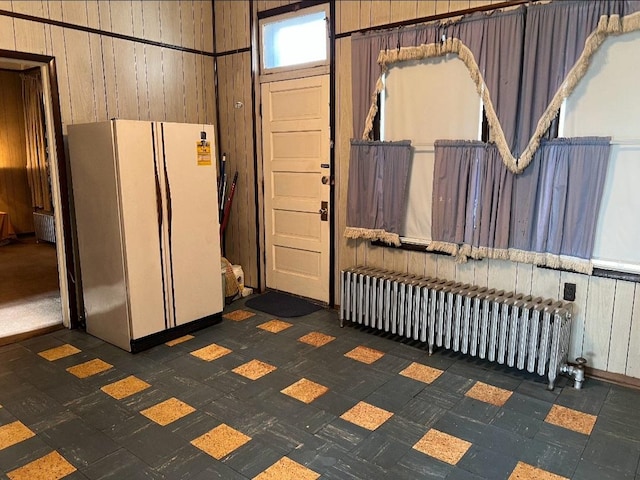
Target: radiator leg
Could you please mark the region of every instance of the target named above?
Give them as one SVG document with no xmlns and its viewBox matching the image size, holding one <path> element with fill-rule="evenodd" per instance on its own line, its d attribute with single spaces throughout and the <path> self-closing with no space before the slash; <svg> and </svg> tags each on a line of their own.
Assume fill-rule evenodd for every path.
<svg viewBox="0 0 640 480">
<path fill-rule="evenodd" d="M 588 361 L 584 358 L 579 356 L 576 360 L 576 365 L 570 365 L 566 364 L 562 365 L 561 370 L 562 373 L 565 373 L 574 378 L 574 389 L 581 389 L 585 378 L 584 366 Z"/>
</svg>

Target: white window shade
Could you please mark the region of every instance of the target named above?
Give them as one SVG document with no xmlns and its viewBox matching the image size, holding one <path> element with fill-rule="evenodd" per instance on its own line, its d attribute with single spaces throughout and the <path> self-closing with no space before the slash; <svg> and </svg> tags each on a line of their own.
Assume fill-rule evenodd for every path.
<svg viewBox="0 0 640 480">
<path fill-rule="evenodd" d="M 562 135 L 567 137 L 588 136 L 611 136 L 613 145 L 597 226 L 593 257 L 594 265 L 602 268 L 640 273 L 640 249 L 638 243 L 640 236 L 640 192 L 637 187 L 640 176 L 640 87 L 640 70 L 633 65 L 640 49 L 640 31 L 608 38 L 594 56 L 587 73 L 565 102 Z"/>
<path fill-rule="evenodd" d="M 431 211 L 434 156 L 434 141 L 440 139 L 462 139 L 475 140 L 480 138 L 481 118 L 481 100 L 463 62 L 455 54 L 439 58 L 403 63 L 390 69 L 386 75 L 381 114 L 381 135 L 383 140 L 388 141 L 410 139 L 414 148 L 414 156 L 410 173 L 408 206 L 404 229 L 401 235 L 404 241 L 418 243 L 428 242 L 431 238 Z"/>
</svg>

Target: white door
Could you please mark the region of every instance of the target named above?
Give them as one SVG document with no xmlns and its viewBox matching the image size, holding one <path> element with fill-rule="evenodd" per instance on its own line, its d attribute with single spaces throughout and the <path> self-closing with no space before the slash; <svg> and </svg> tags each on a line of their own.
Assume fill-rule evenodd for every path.
<svg viewBox="0 0 640 480">
<path fill-rule="evenodd" d="M 330 181 L 329 75 L 311 77 L 262 84 L 263 167 L 264 171 L 265 210 L 266 286 L 270 288 L 326 302 L 329 302 L 329 258 L 330 234 L 328 214 L 330 210 L 329 199 Z"/>
<path fill-rule="evenodd" d="M 161 123 L 159 127 L 159 151 L 163 152 L 166 178 L 165 190 L 167 214 L 166 223 L 167 242 L 165 256 L 168 276 L 171 280 L 171 307 L 175 325 L 180 325 L 221 312 L 223 307 L 221 280 L 219 223 L 218 218 L 217 183 L 214 132 L 213 126 L 170 123 Z M 200 133 L 204 128 L 209 144 L 208 152 L 198 153 Z"/>
</svg>

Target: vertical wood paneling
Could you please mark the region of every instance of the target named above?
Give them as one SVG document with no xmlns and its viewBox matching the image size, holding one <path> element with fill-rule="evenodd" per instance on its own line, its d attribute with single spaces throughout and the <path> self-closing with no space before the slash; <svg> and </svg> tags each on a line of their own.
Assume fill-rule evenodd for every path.
<svg viewBox="0 0 640 480">
<path fill-rule="evenodd" d="M 82 32 L 71 30 L 65 31 L 66 52 L 68 73 L 70 94 L 74 100 L 71 105 L 72 123 L 86 123 L 94 120 L 95 116 L 94 92 L 92 76 L 92 67 L 90 63 L 86 61 L 90 56 L 89 34 Z"/>
<path fill-rule="evenodd" d="M 456 264 L 456 275 L 455 280 L 462 283 L 467 284 L 474 284 L 475 261 L 470 260 L 464 263 Z"/>
<path fill-rule="evenodd" d="M 182 24 L 180 3 L 176 1 L 160 1 L 160 16 L 161 38 L 161 42 L 171 45 L 181 45 L 181 30 Z"/>
<path fill-rule="evenodd" d="M 87 23 L 90 28 L 100 29 L 100 21 L 99 4 L 98 6 L 99 0 L 86 0 L 87 18 Z"/>
<path fill-rule="evenodd" d="M 384 25 L 390 22 L 391 4 L 391 0 L 370 0 L 371 6 L 371 10 L 370 14 L 371 20 L 371 26 L 375 26 Z"/>
<path fill-rule="evenodd" d="M 212 23 L 213 15 L 213 2 L 203 1 L 204 2 L 199 2 L 201 14 L 202 15 L 201 24 L 202 41 L 201 46 L 201 50 L 208 52 L 214 52 L 214 43 Z"/>
<path fill-rule="evenodd" d="M 71 108 L 71 100 L 66 58 L 66 51 L 64 32 L 63 28 L 51 26 L 50 29 L 51 46 L 53 55 L 56 57 L 56 68 L 58 79 L 58 86 L 60 98 L 60 106 L 63 125 L 63 131 L 66 135 L 66 126 L 72 121 Z"/>
<path fill-rule="evenodd" d="M 582 349 L 584 336 L 585 320 L 585 316 L 587 301 L 587 293 L 589 290 L 589 277 L 575 273 L 565 272 L 561 272 L 561 290 L 560 294 L 562 294 L 565 283 L 574 283 L 576 286 L 576 297 L 573 303 L 572 326 L 570 341 L 569 355 L 571 360 L 576 358 L 582 354 Z M 562 298 L 560 295 L 558 298 Z"/>
<path fill-rule="evenodd" d="M 64 22 L 77 25 L 86 26 L 88 25 L 88 16 L 86 3 L 73 0 L 62 0 L 62 17 Z"/>
<path fill-rule="evenodd" d="M 436 11 L 436 3 L 438 2 L 432 1 L 423 1 L 417 0 L 417 18 L 421 18 L 429 16 L 434 15 Z"/>
<path fill-rule="evenodd" d="M 163 86 L 165 106 L 165 120 L 172 122 L 185 122 L 184 105 L 184 92 L 183 70 L 182 53 L 173 49 L 162 48 L 163 77 Z"/>
<path fill-rule="evenodd" d="M 97 35 L 89 34 L 90 55 L 89 60 L 92 70 L 92 82 L 94 101 L 94 107 L 95 111 L 93 121 L 103 121 L 108 119 L 107 112 L 107 102 L 103 63 L 102 60 L 102 51 L 101 38 Z"/>
<path fill-rule="evenodd" d="M 338 2 L 336 12 L 337 17 L 336 20 L 336 29 L 338 33 L 341 33 L 351 31 L 358 30 L 360 25 L 360 2 L 354 1 L 347 1 L 345 2 Z"/>
<path fill-rule="evenodd" d="M 195 45 L 196 28 L 195 27 L 195 18 L 193 6 L 193 0 L 182 0 L 180 3 L 181 12 L 180 17 L 181 18 L 182 46 L 193 49 Z"/>
<path fill-rule="evenodd" d="M 515 291 L 522 294 L 526 296 L 531 294 L 533 271 L 533 265 L 529 264 L 518 263 L 516 269 L 516 274 Z"/>
<path fill-rule="evenodd" d="M 627 353 L 629 346 L 629 339 L 631 328 L 633 309 L 633 301 L 635 293 L 635 284 L 618 280 L 616 284 L 611 331 L 609 337 L 610 339 L 608 361 L 606 369 L 609 372 L 624 374 L 626 370 L 627 358 Z"/>
<path fill-rule="evenodd" d="M 516 283 L 517 265 L 516 263 L 503 260 L 492 260 L 489 264 L 489 269 L 488 274 L 491 279 L 491 284 L 492 288 L 496 288 L 498 290 L 504 290 L 506 293 L 514 290 Z"/>
<path fill-rule="evenodd" d="M 424 262 L 424 258 L 426 254 L 422 252 L 407 252 L 407 257 L 408 265 L 407 269 L 408 273 L 414 275 L 425 276 Z"/>
<path fill-rule="evenodd" d="M 144 38 L 144 28 L 143 7 L 142 2 L 137 2 L 133 1 L 131 5 L 131 10 L 132 16 L 131 20 L 132 24 L 133 35 L 138 38 Z"/>
<path fill-rule="evenodd" d="M 468 0 L 450 0 L 449 5 L 449 10 L 450 12 L 454 12 L 468 9 L 470 6 L 470 1 Z"/>
<path fill-rule="evenodd" d="M 147 79 L 149 99 L 149 111 L 150 119 L 154 121 L 160 121 L 165 119 L 164 100 L 164 90 L 162 64 L 162 49 L 150 46 L 145 46 L 145 53 L 147 72 Z"/>
<path fill-rule="evenodd" d="M 583 345 L 583 355 L 588 361 L 588 365 L 596 369 L 606 370 L 608 361 L 610 336 L 611 332 L 616 281 L 611 279 L 593 277 L 589 283 L 589 290 L 587 294 L 587 303 L 585 313 L 585 331 Z"/>
<path fill-rule="evenodd" d="M 231 50 L 230 46 L 233 38 L 231 19 L 232 2 L 228 0 L 214 2 L 215 24 L 215 39 L 216 51 L 223 52 Z"/>
<path fill-rule="evenodd" d="M 46 54 L 46 45 L 45 28 L 43 24 L 20 19 L 14 19 L 15 31 L 15 50 L 38 54 Z"/>
<path fill-rule="evenodd" d="M 238 174 L 238 181 L 227 228 L 225 235 L 225 253 L 228 260 L 243 267 L 245 275 L 245 284 L 249 286 L 258 286 L 257 269 L 256 228 L 255 186 L 256 178 L 253 148 L 253 117 L 251 101 L 251 56 L 249 52 L 244 52 L 218 58 L 218 96 L 221 140 L 220 151 L 227 154 L 226 170 L 229 188 L 236 170 Z"/>
<path fill-rule="evenodd" d="M 369 0 L 361 0 L 360 5 L 360 27 L 361 29 L 365 28 L 369 28 L 372 24 L 371 17 L 371 4 Z"/>
<path fill-rule="evenodd" d="M 134 120 L 139 118 L 139 107 L 137 93 L 137 85 L 135 67 L 135 51 L 133 43 L 119 39 L 113 39 L 112 42 L 115 65 L 115 82 L 116 86 L 118 117 L 124 119 L 132 119 Z"/>
<path fill-rule="evenodd" d="M 137 103 L 138 107 L 138 118 L 141 120 L 151 120 L 150 113 L 150 108 L 146 62 L 146 45 L 137 42 L 134 46 L 135 68 L 137 91 L 138 99 Z"/>
<path fill-rule="evenodd" d="M 120 117 L 118 109 L 118 101 L 116 75 L 116 71 L 112 39 L 107 37 L 102 37 L 102 43 L 103 70 L 105 85 L 105 92 L 107 115 L 108 118 L 116 118 Z"/>
<path fill-rule="evenodd" d="M 335 183 L 335 203 L 334 207 L 335 221 L 335 239 L 337 262 L 337 269 L 340 270 L 357 264 L 356 253 L 356 242 L 347 240 L 343 235 L 346 227 L 346 209 L 350 143 L 349 141 L 352 136 L 351 53 L 351 38 L 337 39 L 335 53 L 336 57 L 335 66 L 336 73 L 335 77 L 336 87 L 335 130 L 336 134 L 335 145 L 335 163 L 334 167 Z M 335 288 L 339 288 L 338 281 Z"/>
<path fill-rule="evenodd" d="M 417 18 L 417 0 L 395 0 L 390 2 L 390 22 L 398 22 L 407 20 Z"/>
<path fill-rule="evenodd" d="M 22 101 L 22 83 L 18 73 L 0 71 L 0 123 L 0 210 L 9 214 L 10 220 L 17 233 L 33 232 L 31 198 L 27 177 L 26 162 L 26 145 L 24 121 L 24 113 Z"/>
<path fill-rule="evenodd" d="M 197 68 L 196 69 L 198 58 L 195 54 L 188 53 L 183 54 L 183 77 L 185 92 L 185 114 L 187 123 L 196 123 L 200 122 L 198 115 L 198 100 L 199 94 L 198 90 L 199 78 Z"/>
<path fill-rule="evenodd" d="M 438 268 L 437 259 L 437 255 L 431 254 L 426 254 L 424 261 L 424 270 L 426 276 L 435 277 L 437 276 L 437 266 Z"/>
<path fill-rule="evenodd" d="M 28 15 L 44 18 L 45 16 L 45 10 L 42 1 L 26 0 L 12 0 L 14 1 L 0 2 L 0 8 L 5 9 L 11 10 L 17 13 L 22 13 Z"/>
<path fill-rule="evenodd" d="M 15 50 L 16 48 L 15 44 L 14 25 L 14 20 L 9 17 L 0 16 L 0 48 L 8 50 Z"/>
<path fill-rule="evenodd" d="M 636 283 L 635 292 L 633 302 L 633 308 L 631 328 L 629 338 L 629 342 L 625 374 L 636 378 L 640 378 L 640 289 Z"/>
<path fill-rule="evenodd" d="M 203 60 L 203 64 L 204 74 L 203 72 L 204 84 L 203 97 L 204 103 L 205 123 L 210 124 L 214 124 L 216 119 L 215 90 L 214 67 L 214 59 L 210 57 L 201 57 Z"/>
<path fill-rule="evenodd" d="M 560 298 L 560 272 L 558 271 L 542 268 L 534 268 L 533 272 L 532 287 L 532 296 L 539 296 L 552 299 Z M 493 278 L 490 277 L 490 281 L 493 282 Z"/>
<path fill-rule="evenodd" d="M 98 1 L 97 10 L 99 26 L 98 28 L 104 31 L 111 31 L 111 12 L 110 5 L 104 2 Z"/>
<path fill-rule="evenodd" d="M 489 268 L 489 261 L 485 260 L 475 262 L 474 280 L 474 284 L 480 287 L 486 287 L 491 288 L 488 274 Z"/>
<path fill-rule="evenodd" d="M 50 19 L 59 21 L 63 21 L 63 15 L 62 2 L 59 0 L 49 0 L 44 3 L 47 7 L 45 10 L 45 14 L 47 14 Z"/>
<path fill-rule="evenodd" d="M 133 16 L 131 2 L 125 1 L 119 2 L 110 2 L 109 4 L 111 23 L 111 30 L 115 33 L 132 36 L 134 35 L 133 26 Z"/>
<path fill-rule="evenodd" d="M 160 41 L 161 37 L 160 8 L 158 0 L 146 0 L 142 2 L 143 10 L 142 14 L 143 16 L 143 20 L 144 38 L 149 40 Z M 205 2 L 196 2 L 198 7 Z"/>
<path fill-rule="evenodd" d="M 439 278 L 449 280 L 447 281 L 455 280 L 455 269 L 456 267 L 454 258 L 446 255 L 437 255 L 437 265 L 436 276 Z"/>
</svg>

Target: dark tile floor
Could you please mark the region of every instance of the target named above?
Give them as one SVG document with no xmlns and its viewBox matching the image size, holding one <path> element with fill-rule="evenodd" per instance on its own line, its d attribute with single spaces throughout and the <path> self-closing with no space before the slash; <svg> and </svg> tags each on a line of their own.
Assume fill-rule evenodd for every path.
<svg viewBox="0 0 640 480">
<path fill-rule="evenodd" d="M 341 329 L 335 311 L 322 310 L 302 318 L 279 319 L 245 308 L 241 300 L 227 307 L 223 323 L 133 356 L 82 332 L 65 330 L 0 348 L 0 476 L 13 479 L 249 479 L 466 479 L 640 479 L 640 392 L 588 379 L 581 391 L 574 390 L 565 379 L 550 393 L 542 378 L 442 351 L 429 357 L 422 347 L 350 326 Z"/>
</svg>

